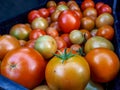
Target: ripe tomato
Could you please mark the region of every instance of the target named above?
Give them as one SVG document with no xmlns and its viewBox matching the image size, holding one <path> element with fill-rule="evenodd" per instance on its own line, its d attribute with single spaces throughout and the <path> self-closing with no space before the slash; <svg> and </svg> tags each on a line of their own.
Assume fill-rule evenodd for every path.
<svg viewBox="0 0 120 90">
<path fill-rule="evenodd" d="M 6 77 L 20 84 L 29 89 L 33 89 L 34 88 L 40 84 L 41 84 L 42 80 L 44 79 L 44 75 L 46 64 L 46 63 L 44 59 L 40 53 L 39 53 L 35 50 L 31 48 L 23 47 L 22 48 L 16 49 L 13 50 L 7 53 L 1 64 L 1 74 Z"/>
<path fill-rule="evenodd" d="M 60 37 L 63 38 L 63 39 L 66 43 L 68 48 L 69 47 L 72 45 L 72 44 L 69 37 L 69 34 L 65 33 L 63 33 L 63 35 L 62 33 Z"/>
<path fill-rule="evenodd" d="M 9 34 L 15 37 L 20 40 L 28 40 L 29 36 L 29 35 L 32 30 L 29 24 L 16 24 L 12 26 L 9 33 L 11 33 Z"/>
<path fill-rule="evenodd" d="M 104 3 L 103 2 L 99 2 L 97 3 L 96 3 L 95 7 L 97 11 L 99 10 L 102 5 L 104 5 Z"/>
<path fill-rule="evenodd" d="M 49 7 L 48 9 L 50 16 L 56 9 L 56 7 Z"/>
<path fill-rule="evenodd" d="M 66 10 L 62 12 L 61 13 L 58 18 L 58 23 L 61 29 L 64 33 L 70 33 L 71 31 L 75 29 L 79 29 L 80 25 L 80 20 L 78 16 L 74 11 L 70 10 Z"/>
<path fill-rule="evenodd" d="M 118 56 L 111 50 L 110 50 L 106 48 L 97 48 L 92 50 L 85 56 L 85 57 L 90 67 L 91 72 L 91 76 L 92 80 L 96 81 L 97 82 L 103 83 L 108 82 L 114 79 L 118 73 L 120 68 L 120 64 Z"/>
<path fill-rule="evenodd" d="M 46 34 L 51 36 L 55 38 L 55 37 L 59 36 L 59 34 L 57 30 L 53 27 L 48 27 L 46 30 Z"/>
<path fill-rule="evenodd" d="M 71 49 L 75 51 L 79 51 L 80 48 L 83 48 L 78 44 L 73 44 L 70 46 L 70 50 Z"/>
<path fill-rule="evenodd" d="M 2 60 L 6 54 L 8 52 L 14 49 L 19 48 L 21 47 L 19 41 L 14 37 L 10 35 L 2 35 L 0 38 L 0 60 Z"/>
<path fill-rule="evenodd" d="M 101 36 L 109 40 L 112 40 L 114 35 L 114 28 L 112 26 L 108 25 L 103 25 L 105 26 L 100 27 L 98 30 L 96 34 L 97 36 Z"/>
<path fill-rule="evenodd" d="M 59 37 L 55 37 L 56 42 L 57 44 L 57 48 L 58 50 L 62 48 L 66 48 L 67 46 L 67 44 L 64 40 L 64 39 L 58 36 Z"/>
<path fill-rule="evenodd" d="M 29 39 L 36 39 L 41 36 L 46 35 L 46 32 L 44 30 L 40 29 L 35 29 L 31 31 L 29 35 Z"/>
<path fill-rule="evenodd" d="M 90 78 L 90 73 L 89 66 L 85 59 L 82 56 L 78 55 L 72 54 L 72 57 L 69 51 L 68 53 L 63 52 L 62 54 L 59 54 L 59 56 L 54 56 L 48 63 L 46 67 L 45 74 L 46 80 L 48 85 L 51 90 L 84 90 L 84 89 L 88 82 Z M 58 57 L 60 56 L 61 58 Z"/>
<path fill-rule="evenodd" d="M 84 0 L 81 4 L 81 8 L 83 11 L 87 8 L 89 7 L 93 7 L 94 9 L 95 5 L 95 4 L 93 0 Z"/>
<path fill-rule="evenodd" d="M 42 17 L 46 18 L 50 15 L 48 9 L 44 8 L 40 8 L 39 10 L 38 8 L 38 11 L 41 17 Z"/>
<path fill-rule="evenodd" d="M 32 48 L 34 48 L 35 42 L 37 40 L 34 39 L 30 39 L 32 40 L 28 40 L 24 46 Z"/>
<path fill-rule="evenodd" d="M 99 15 L 103 13 L 108 13 L 112 14 L 112 9 L 108 4 L 104 4 L 99 8 L 98 13 Z"/>
<path fill-rule="evenodd" d="M 28 22 L 31 23 L 35 18 L 40 17 L 40 15 L 38 11 L 39 10 L 33 10 L 29 12 L 28 15 Z"/>
<path fill-rule="evenodd" d="M 52 7 L 56 7 L 57 5 L 55 1 L 50 0 L 50 1 L 47 2 L 46 6 L 47 8 Z"/>
</svg>

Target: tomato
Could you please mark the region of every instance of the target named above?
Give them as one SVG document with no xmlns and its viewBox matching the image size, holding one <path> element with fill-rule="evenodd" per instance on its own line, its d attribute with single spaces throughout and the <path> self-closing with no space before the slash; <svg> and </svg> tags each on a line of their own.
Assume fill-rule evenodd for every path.
<svg viewBox="0 0 120 90">
<path fill-rule="evenodd" d="M 81 31 L 84 36 L 86 40 L 87 40 L 92 37 L 89 31 L 85 29 L 80 29 L 80 33 Z"/>
<path fill-rule="evenodd" d="M 64 52 L 60 54 L 53 57 L 47 64 L 45 72 L 46 81 L 48 85 L 51 90 L 84 90 L 84 89 L 88 82 L 90 78 L 90 73 L 89 66 L 85 59 L 83 59 L 85 58 L 79 55 L 72 54 L 71 55 L 69 51 L 68 54 L 65 50 Z"/>
<path fill-rule="evenodd" d="M 94 20 L 97 18 L 97 10 L 96 9 L 92 7 L 90 7 L 86 8 L 83 12 L 83 16 L 85 17 L 89 17 Z"/>
<path fill-rule="evenodd" d="M 62 33 L 60 37 L 66 42 L 68 48 L 69 47 L 72 45 L 72 44 L 69 37 L 69 34 L 65 33 L 63 33 L 63 35 Z"/>
<path fill-rule="evenodd" d="M 51 19 L 53 22 L 57 21 L 59 16 L 62 11 L 58 10 L 55 10 L 51 15 Z"/>
<path fill-rule="evenodd" d="M 99 29 L 95 28 L 90 31 L 91 35 L 92 36 L 96 36 L 96 34 L 98 30 Z"/>
<path fill-rule="evenodd" d="M 109 40 L 112 40 L 114 35 L 114 28 L 112 26 L 108 25 L 105 25 L 99 28 L 98 29 L 97 33 L 96 34 L 97 36 L 101 36 Z"/>
<path fill-rule="evenodd" d="M 66 5 L 68 4 L 64 1 L 60 1 L 59 0 L 58 5 Z"/>
<path fill-rule="evenodd" d="M 10 34 L 11 35 L 15 37 L 20 40 L 28 40 L 30 32 L 32 31 L 31 26 L 30 28 L 29 24 L 16 24 L 11 27 L 9 32 Z"/>
<path fill-rule="evenodd" d="M 106 25 L 111 25 L 111 27 L 114 23 L 114 18 L 111 14 L 107 13 L 103 13 L 99 15 L 96 19 L 96 27 L 98 28 L 102 26 L 108 24 Z"/>
<path fill-rule="evenodd" d="M 35 50 L 31 48 L 23 47 L 22 48 L 16 49 L 13 50 L 7 53 L 4 58 L 1 64 L 1 74 L 6 77 L 9 78 L 9 79 L 14 81 L 21 85 L 22 85 L 27 88 L 29 89 L 33 89 L 34 88 L 40 84 L 41 84 L 42 80 L 44 79 L 44 75 L 46 64 L 46 63 L 44 59 L 40 53 L 39 53 Z"/>
<path fill-rule="evenodd" d="M 95 6 L 95 9 L 98 11 L 103 4 L 104 6 L 104 3 L 102 2 L 97 2 Z"/>
<path fill-rule="evenodd" d="M 48 27 L 46 30 L 46 34 L 51 36 L 54 37 L 54 38 L 59 36 L 59 34 L 57 30 L 53 27 Z"/>
<path fill-rule="evenodd" d="M 93 7 L 94 9 L 95 5 L 95 4 L 93 0 L 84 0 L 81 4 L 81 8 L 83 11 L 87 8 L 89 7 Z"/>
<path fill-rule="evenodd" d="M 62 48 L 66 48 L 67 46 L 67 44 L 64 40 L 64 39 L 58 36 L 59 37 L 55 37 L 56 42 L 57 44 L 57 48 L 58 50 Z"/>
<path fill-rule="evenodd" d="M 108 4 L 104 4 L 99 8 L 98 13 L 99 15 L 103 13 L 108 13 L 112 14 L 112 9 Z"/>
<path fill-rule="evenodd" d="M 0 60 L 2 60 L 6 54 L 7 53 L 12 50 L 18 48 L 20 48 L 21 47 L 19 41 L 14 37 L 10 35 L 2 35 L 0 38 Z"/>
<path fill-rule="evenodd" d="M 67 5 L 61 4 L 57 6 L 56 10 L 65 11 L 63 10 L 68 10 L 69 9 Z"/>
<path fill-rule="evenodd" d="M 70 49 L 77 51 L 79 51 L 80 48 L 83 48 L 78 44 L 72 44 L 70 47 Z"/>
<path fill-rule="evenodd" d="M 36 18 L 40 17 L 40 15 L 38 11 L 39 10 L 33 10 L 29 12 L 28 15 L 28 22 L 30 23 Z"/>
<path fill-rule="evenodd" d="M 48 9 L 44 8 L 40 8 L 39 10 L 38 8 L 39 15 L 40 13 L 40 16 L 45 18 L 49 16 L 49 12 Z"/>
<path fill-rule="evenodd" d="M 92 80 L 98 82 L 103 83 L 108 82 L 114 79 L 118 73 L 120 68 L 120 64 L 118 56 L 111 50 L 106 48 L 98 48 L 91 50 L 85 57 L 90 67 L 91 75 Z"/>
<path fill-rule="evenodd" d="M 80 21 L 78 16 L 74 11 L 70 10 L 66 10 L 62 12 L 61 13 L 58 18 L 58 23 L 61 29 L 64 33 L 69 33 L 73 30 L 75 29 L 79 29 L 80 25 Z"/>
<path fill-rule="evenodd" d="M 47 2 L 46 6 L 47 8 L 52 7 L 56 7 L 57 5 L 55 1 L 50 0 L 50 1 Z"/>
<path fill-rule="evenodd" d="M 44 58 L 46 59 L 50 59 L 57 50 L 57 44 L 54 38 L 48 35 L 43 35 L 45 36 L 41 36 L 36 40 L 34 48 L 40 53 L 41 53 Z"/>
<path fill-rule="evenodd" d="M 86 29 L 90 31 L 95 27 L 95 23 L 94 20 L 89 17 L 83 17 L 81 20 L 81 27 L 82 29 Z"/>
<path fill-rule="evenodd" d="M 72 31 L 71 31 L 69 35 L 70 41 L 74 44 L 82 44 L 83 43 L 85 39 L 84 36 L 80 31 L 81 30 L 74 30 Z"/>
<path fill-rule="evenodd" d="M 20 46 L 24 46 L 25 45 L 27 41 L 25 40 L 18 40 L 20 44 Z"/>
<path fill-rule="evenodd" d="M 77 3 L 72 3 L 68 5 L 69 9 L 72 10 L 81 11 L 80 8 Z"/>
<path fill-rule="evenodd" d="M 81 19 L 83 16 L 82 12 L 77 10 L 74 10 L 74 11 L 78 16 L 80 20 L 81 20 Z"/>
<path fill-rule="evenodd" d="M 84 44 L 84 49 L 85 53 L 87 53 L 93 49 L 96 48 L 102 47 L 107 48 L 114 51 L 114 47 L 112 43 L 108 40 L 105 38 L 99 36 L 96 36 L 92 37 L 86 41 L 85 46 Z"/>
<path fill-rule="evenodd" d="M 56 9 L 56 7 L 49 7 L 48 9 L 50 16 Z"/>
<path fill-rule="evenodd" d="M 36 39 L 41 36 L 46 35 L 46 32 L 44 30 L 40 29 L 35 29 L 31 31 L 29 35 L 29 39 Z"/>
<path fill-rule="evenodd" d="M 40 29 L 45 30 L 48 26 L 48 22 L 45 18 L 41 17 L 37 17 L 39 18 L 35 18 L 32 22 L 31 25 L 32 29 Z"/>
<path fill-rule="evenodd" d="M 48 86 L 46 85 L 41 85 L 39 86 L 38 86 L 31 90 L 50 90 Z"/>
<path fill-rule="evenodd" d="M 91 80 L 90 79 L 86 87 L 85 86 L 85 90 L 104 90 L 103 86 L 99 83 L 94 82 Z"/>
<path fill-rule="evenodd" d="M 50 22 L 52 23 L 48 26 L 55 28 L 60 34 L 61 30 L 58 24 L 58 21 L 54 21 L 56 22 Z"/>
</svg>

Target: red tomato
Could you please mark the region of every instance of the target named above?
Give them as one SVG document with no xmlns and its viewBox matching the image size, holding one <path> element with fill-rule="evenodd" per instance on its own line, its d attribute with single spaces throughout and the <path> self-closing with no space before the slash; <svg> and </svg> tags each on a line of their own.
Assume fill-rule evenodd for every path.
<svg viewBox="0 0 120 90">
<path fill-rule="evenodd" d="M 44 8 L 40 8 L 38 11 L 40 15 L 40 16 L 45 18 L 49 16 L 50 15 L 48 9 Z"/>
<path fill-rule="evenodd" d="M 36 18 L 41 16 L 40 15 L 38 11 L 39 10 L 33 10 L 29 12 L 28 15 L 28 22 L 32 23 L 31 22 Z"/>
<path fill-rule="evenodd" d="M 48 8 L 48 9 L 50 16 L 56 9 L 56 7 L 52 7 L 54 6 Z"/>
<path fill-rule="evenodd" d="M 112 9 L 108 4 L 104 4 L 99 8 L 98 13 L 99 15 L 103 13 L 110 13 L 111 14 L 112 13 Z"/>
<path fill-rule="evenodd" d="M 55 38 L 55 37 L 59 36 L 59 34 L 57 30 L 53 27 L 48 27 L 46 30 L 47 35 L 49 35 Z"/>
<path fill-rule="evenodd" d="M 94 49 L 87 53 L 87 55 L 85 57 L 90 67 L 92 81 L 93 80 L 97 82 L 103 83 L 108 82 L 114 79 L 118 73 L 120 68 L 120 64 L 118 56 L 111 50 L 110 50 L 106 48 L 98 48 Z"/>
<path fill-rule="evenodd" d="M 66 10 L 62 12 L 61 13 L 58 18 L 58 23 L 61 29 L 64 33 L 70 33 L 71 31 L 75 29 L 79 29 L 80 25 L 80 20 L 78 16 L 74 11 L 70 10 Z"/>
<path fill-rule="evenodd" d="M 7 53 L 1 64 L 1 74 L 6 77 L 20 84 L 29 89 L 33 89 L 34 88 L 40 84 L 41 84 L 41 83 L 44 78 L 44 73 L 46 65 L 46 63 L 44 59 L 40 53 L 39 53 L 35 50 L 31 48 L 23 47 L 22 48 L 16 49 L 13 50 Z"/>
<path fill-rule="evenodd" d="M 7 53 L 12 50 L 18 48 L 20 48 L 21 47 L 19 41 L 14 37 L 10 35 L 4 35 L 0 37 L 0 60 L 2 60 L 6 54 Z"/>
<path fill-rule="evenodd" d="M 101 2 L 97 2 L 99 3 L 96 3 L 95 7 L 97 11 L 101 8 L 100 7 L 105 3 Z"/>
<path fill-rule="evenodd" d="M 70 34 L 65 33 L 67 34 L 64 33 L 63 34 L 62 33 L 60 37 L 66 42 L 68 48 L 69 47 L 73 44 L 72 43 L 70 40 L 69 35 Z"/>
<path fill-rule="evenodd" d="M 83 11 L 87 8 L 89 7 L 93 7 L 94 9 L 95 5 L 95 4 L 93 0 L 84 0 L 81 4 L 81 8 Z"/>
<path fill-rule="evenodd" d="M 65 40 L 60 37 L 55 37 L 55 38 L 57 45 L 57 49 L 66 48 L 67 46 L 66 42 L 64 41 Z"/>
<path fill-rule="evenodd" d="M 29 39 L 36 39 L 41 36 L 46 35 L 46 32 L 44 30 L 40 29 L 35 29 L 31 31 L 29 35 Z"/>
</svg>

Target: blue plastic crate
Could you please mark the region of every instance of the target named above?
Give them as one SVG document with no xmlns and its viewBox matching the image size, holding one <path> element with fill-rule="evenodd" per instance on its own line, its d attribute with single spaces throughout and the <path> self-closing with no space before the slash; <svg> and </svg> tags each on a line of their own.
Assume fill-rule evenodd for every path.
<svg viewBox="0 0 120 90">
<path fill-rule="evenodd" d="M 10 28 L 14 25 L 18 23 L 25 23 L 29 22 L 27 20 L 27 16 L 30 10 L 37 9 L 43 7 L 44 7 L 48 0 L 16 0 L 18 1 L 12 0 L 0 0 L 0 34 L 5 34 L 9 33 Z M 115 35 L 114 40 L 113 42 L 115 47 L 115 51 L 119 57 L 120 58 L 120 30 L 119 32 L 120 28 L 120 10 L 119 12 L 120 4 L 120 0 L 116 1 L 118 0 L 94 0 L 95 2 L 96 3 L 100 1 L 104 2 L 104 3 L 108 4 L 112 7 L 113 11 L 113 15 L 115 19 L 114 27 L 115 29 Z M 18 84 L 0 75 L 0 90 L 27 90 L 27 88 L 25 88 Z M 120 90 L 120 74 L 118 74 L 118 76 L 112 81 L 106 84 L 105 83 L 105 87 L 106 89 L 104 90 Z M 76 0 L 76 2 L 80 5 L 83 0 Z M 62 1 L 60 0 L 54 0 L 57 2 Z M 66 0 L 64 1 L 68 1 L 70 0 Z"/>
</svg>

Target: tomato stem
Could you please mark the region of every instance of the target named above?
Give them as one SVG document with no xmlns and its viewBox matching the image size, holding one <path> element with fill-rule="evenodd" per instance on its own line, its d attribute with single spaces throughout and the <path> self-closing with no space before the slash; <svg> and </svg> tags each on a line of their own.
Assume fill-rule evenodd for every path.
<svg viewBox="0 0 120 90">
<path fill-rule="evenodd" d="M 67 48 L 65 48 L 63 53 L 60 51 L 59 50 L 60 54 L 54 54 L 55 56 L 61 59 L 62 59 L 62 63 L 66 60 L 70 58 L 71 57 L 75 56 L 76 55 L 71 53 L 73 52 L 70 50 L 71 51 L 67 53 L 66 49 L 67 51 Z"/>
</svg>

